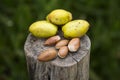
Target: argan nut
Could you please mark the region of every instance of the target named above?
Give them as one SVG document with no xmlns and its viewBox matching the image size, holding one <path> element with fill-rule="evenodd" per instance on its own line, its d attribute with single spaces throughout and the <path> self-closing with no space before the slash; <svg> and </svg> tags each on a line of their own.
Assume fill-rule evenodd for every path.
<svg viewBox="0 0 120 80">
<path fill-rule="evenodd" d="M 56 58 L 57 54 L 57 52 L 54 48 L 50 48 L 44 51 L 39 54 L 38 59 L 40 61 L 45 61 L 43 62 L 51 60 L 55 58 Z"/>
<path fill-rule="evenodd" d="M 49 46 L 54 45 L 56 43 L 61 39 L 60 36 L 56 35 L 57 36 L 53 36 L 47 39 L 44 43 L 44 45 Z"/>
<path fill-rule="evenodd" d="M 67 56 L 68 52 L 68 47 L 66 46 L 64 46 L 60 48 L 58 52 L 58 56 L 61 58 L 65 58 Z"/>
<path fill-rule="evenodd" d="M 60 41 L 56 43 L 55 48 L 58 49 L 62 47 L 67 45 L 69 41 L 70 40 L 60 40 Z"/>
<path fill-rule="evenodd" d="M 80 39 L 78 38 L 73 38 L 68 44 L 68 48 L 70 52 L 75 52 L 79 49 L 80 45 Z"/>
</svg>

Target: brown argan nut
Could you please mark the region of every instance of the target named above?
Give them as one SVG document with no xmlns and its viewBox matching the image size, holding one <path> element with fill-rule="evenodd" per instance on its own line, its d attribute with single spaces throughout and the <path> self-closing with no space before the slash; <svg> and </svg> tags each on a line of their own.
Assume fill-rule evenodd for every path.
<svg viewBox="0 0 120 80">
<path fill-rule="evenodd" d="M 45 61 L 43 62 L 51 60 L 55 58 L 56 58 L 57 54 L 57 53 L 56 49 L 52 48 L 50 48 L 42 52 L 38 55 L 38 60 L 41 61 Z"/>
<path fill-rule="evenodd" d="M 57 36 L 53 36 L 47 39 L 44 43 L 45 46 L 49 46 L 53 45 L 59 41 L 61 39 L 60 36 L 56 35 Z"/>
<path fill-rule="evenodd" d="M 58 56 L 61 58 L 65 58 L 67 56 L 68 52 L 68 47 L 66 46 L 64 46 L 60 48 L 58 52 Z"/>
<path fill-rule="evenodd" d="M 58 49 L 62 47 L 67 45 L 69 41 L 70 40 L 60 40 L 60 41 L 56 43 L 55 48 Z"/>
<path fill-rule="evenodd" d="M 68 48 L 70 52 L 75 52 L 79 49 L 80 45 L 80 39 L 78 38 L 73 38 L 68 44 Z"/>
</svg>

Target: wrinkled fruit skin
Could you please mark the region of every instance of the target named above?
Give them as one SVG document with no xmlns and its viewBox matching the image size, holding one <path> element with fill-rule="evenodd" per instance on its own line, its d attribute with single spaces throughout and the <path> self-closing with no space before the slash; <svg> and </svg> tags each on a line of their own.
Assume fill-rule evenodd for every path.
<svg viewBox="0 0 120 80">
<path fill-rule="evenodd" d="M 50 48 L 40 53 L 39 57 L 38 55 L 38 60 L 41 61 L 45 61 L 43 62 L 49 61 L 57 57 L 57 52 L 54 48 Z"/>
<path fill-rule="evenodd" d="M 66 38 L 71 38 L 80 37 L 84 35 L 85 35 L 89 28 L 89 23 L 87 21 L 83 20 L 73 20 L 75 21 L 71 21 L 66 24 L 62 27 L 62 31 L 63 31 L 65 39 Z"/>
<path fill-rule="evenodd" d="M 36 37 L 42 38 L 46 38 L 52 36 L 53 36 L 57 33 L 58 27 L 54 25 L 53 24 L 46 21 L 36 21 L 38 22 L 34 22 L 29 28 L 29 31 Z"/>
<path fill-rule="evenodd" d="M 52 12 L 48 14 L 46 18 L 47 20 L 48 21 L 54 24 L 58 25 L 62 25 L 72 20 L 72 14 L 69 12 L 65 10 L 61 9 L 56 9 L 58 10 L 53 10 Z"/>
</svg>

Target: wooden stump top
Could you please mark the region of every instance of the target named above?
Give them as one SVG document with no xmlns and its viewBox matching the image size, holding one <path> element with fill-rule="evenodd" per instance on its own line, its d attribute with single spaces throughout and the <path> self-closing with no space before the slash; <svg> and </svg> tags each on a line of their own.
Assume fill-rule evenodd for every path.
<svg viewBox="0 0 120 80">
<path fill-rule="evenodd" d="M 69 52 L 68 56 L 66 58 L 62 59 L 58 57 L 50 61 L 44 63 L 48 63 L 48 62 L 53 65 L 61 67 L 68 67 L 72 66 L 76 64 L 86 56 L 89 52 L 87 51 L 90 51 L 90 47 L 91 45 L 89 37 L 86 35 L 80 38 L 81 42 L 81 46 L 77 52 L 71 53 Z M 35 37 L 31 34 L 29 34 L 25 43 L 24 48 L 25 52 L 27 57 L 34 58 L 32 59 L 37 60 L 37 57 L 40 53 L 42 51 L 50 47 L 48 46 L 44 46 L 43 44 L 46 39 L 41 38 L 37 38 Z"/>
</svg>

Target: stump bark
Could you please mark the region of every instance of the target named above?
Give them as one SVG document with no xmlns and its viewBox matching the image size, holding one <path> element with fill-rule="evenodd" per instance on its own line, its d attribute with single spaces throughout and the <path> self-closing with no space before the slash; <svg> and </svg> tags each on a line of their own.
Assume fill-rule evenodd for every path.
<svg viewBox="0 0 120 80">
<path fill-rule="evenodd" d="M 43 39 L 37 38 L 35 37 L 30 34 L 29 34 L 25 43 L 24 48 L 27 64 L 29 76 L 30 78 L 30 80 L 88 80 L 89 78 L 89 65 L 90 49 L 91 45 L 90 40 L 87 35 L 84 36 L 80 38 L 81 42 L 81 46 L 77 52 L 73 53 L 68 52 L 70 53 L 69 54 L 66 58 L 62 59 L 58 57 L 50 61 L 46 62 L 41 62 L 37 60 L 37 56 L 38 56 L 40 52 L 48 48 L 50 48 L 43 45 L 43 44 L 45 40 L 45 39 L 41 38 Z"/>
</svg>

